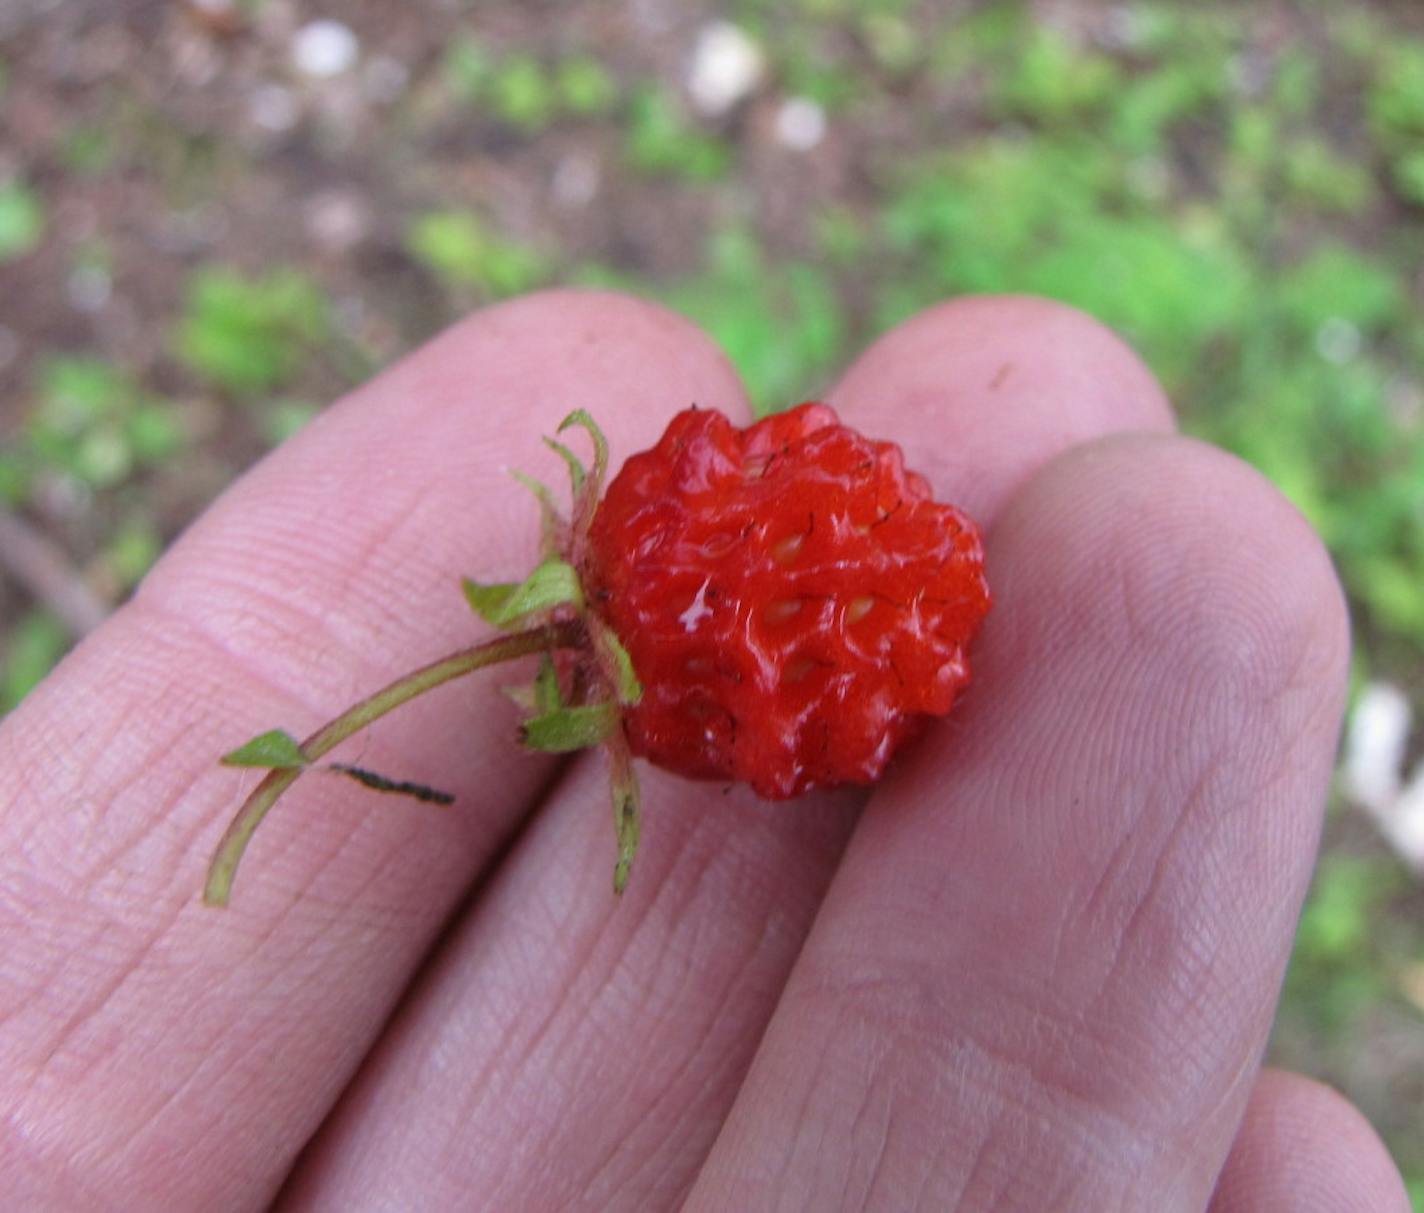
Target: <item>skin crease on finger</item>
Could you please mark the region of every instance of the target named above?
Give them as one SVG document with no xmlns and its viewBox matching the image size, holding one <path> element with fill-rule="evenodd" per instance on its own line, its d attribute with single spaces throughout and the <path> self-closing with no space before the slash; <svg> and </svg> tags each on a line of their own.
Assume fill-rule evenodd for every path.
<svg viewBox="0 0 1424 1213">
<path fill-rule="evenodd" d="M 731 1102 L 840 852 L 849 807 L 819 800 L 779 806 L 646 772 L 644 849 L 622 905 L 610 905 L 598 858 L 610 845 L 597 763 L 562 785 L 489 891 L 407 1003 L 385 1041 L 306 1157 L 282 1207 L 337 1210 L 376 1193 L 391 1203 L 418 1189 L 435 1208 L 478 1190 L 493 1208 L 647 1209 L 678 1208 Z M 848 423 L 903 444 L 910 467 L 932 466 L 961 441 L 981 452 L 975 474 L 939 472 L 945 492 L 987 522 L 1012 487 L 1063 446 L 1109 429 L 1167 428 L 1171 421 L 1158 387 L 1120 340 L 1081 314 L 1042 301 L 973 299 L 948 304 L 907 323 L 864 353 L 832 395 Z M 1089 390 L 1088 366 L 1100 368 L 1104 389 Z M 992 386 L 1006 363 L 1018 369 Z"/>
<path fill-rule="evenodd" d="M 1018 494 L 989 540 L 1001 608 L 987 623 L 978 659 L 982 693 L 966 705 L 943 746 L 917 752 L 875 792 L 688 1209 L 1204 1209 L 1242 1111 L 1267 1033 L 1313 855 L 1342 703 L 1348 643 L 1339 587 L 1316 538 L 1273 489 L 1237 461 L 1187 440 L 1125 437 L 1087 445 L 1060 458 Z"/>
</svg>

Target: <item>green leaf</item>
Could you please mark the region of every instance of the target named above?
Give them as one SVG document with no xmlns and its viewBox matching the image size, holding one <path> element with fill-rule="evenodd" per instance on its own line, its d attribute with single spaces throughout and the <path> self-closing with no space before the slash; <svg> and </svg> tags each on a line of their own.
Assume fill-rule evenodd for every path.
<svg viewBox="0 0 1424 1213">
<path fill-rule="evenodd" d="M 644 173 L 674 177 L 694 183 L 707 183 L 726 175 L 732 163 L 732 148 L 723 140 L 703 132 L 687 120 L 674 97 L 666 90 L 649 86 L 636 90 L 629 100 L 625 124 L 627 158 L 634 168 Z"/>
<path fill-rule="evenodd" d="M 547 278 L 549 271 L 543 256 L 536 248 L 504 237 L 474 212 L 452 210 L 426 212 L 415 217 L 406 231 L 405 246 L 410 255 L 423 264 L 448 288 L 481 290 L 500 297 L 523 293 Z"/>
<path fill-rule="evenodd" d="M 563 605 L 582 608 L 584 602 L 582 589 L 576 570 L 565 561 L 555 559 L 542 562 L 503 606 L 501 613 L 502 627 L 532 613 Z"/>
<path fill-rule="evenodd" d="M 442 65 L 442 74 L 447 87 L 463 101 L 469 103 L 478 102 L 484 95 L 493 72 L 493 60 L 489 52 L 473 37 L 466 35 L 458 38 L 448 46 Z"/>
<path fill-rule="evenodd" d="M 1367 335 L 1387 328 L 1406 310 L 1406 300 L 1394 269 L 1387 261 L 1333 241 L 1314 248 L 1300 263 L 1281 276 L 1277 286 L 1277 296 L 1284 315 L 1303 332 L 1313 335 L 1325 322 L 1338 317 Z"/>
<path fill-rule="evenodd" d="M 45 611 L 34 611 L 12 626 L 0 651 L 0 715 L 16 706 L 49 672 L 64 654 L 71 641 L 63 623 Z"/>
<path fill-rule="evenodd" d="M 462 579 L 462 588 L 468 603 L 477 614 L 488 622 L 495 623 L 502 618 L 505 606 L 520 587 L 518 583 L 479 583 L 467 577 Z"/>
<path fill-rule="evenodd" d="M 279 269 L 255 278 L 218 266 L 208 266 L 195 271 L 189 281 L 183 313 L 173 337 L 177 354 L 197 375 L 237 395 L 253 395 L 272 390 L 295 373 L 306 350 L 326 339 L 330 332 L 329 299 L 315 280 L 297 270 Z"/>
<path fill-rule="evenodd" d="M 305 767 L 308 761 L 299 744 L 290 734 L 280 729 L 274 729 L 255 737 L 237 749 L 223 756 L 220 763 L 229 766 L 287 769 Z"/>
<path fill-rule="evenodd" d="M 44 204 L 38 195 L 21 183 L 12 182 L 0 186 L 0 263 L 17 259 L 34 249 L 43 237 L 45 225 Z"/>
<path fill-rule="evenodd" d="M 529 134 L 537 133 L 547 127 L 556 118 L 558 98 L 554 84 L 541 62 L 529 55 L 514 55 L 500 64 L 489 81 L 490 100 L 495 111 L 503 120 Z"/>
<path fill-rule="evenodd" d="M 597 60 L 580 56 L 568 60 L 559 65 L 556 72 L 555 85 L 562 105 L 571 113 L 584 116 L 607 112 L 618 99 L 618 87 L 614 79 Z"/>
<path fill-rule="evenodd" d="M 581 609 L 584 601 L 577 573 L 571 565 L 561 560 L 551 559 L 540 564 L 522 584 L 496 583 L 484 584 L 465 578 L 462 583 L 466 599 L 477 614 L 496 627 L 508 627 L 530 614 L 566 604 Z"/>
<path fill-rule="evenodd" d="M 1424 148 L 1415 148 L 1399 157 L 1393 167 L 1393 178 L 1397 187 L 1407 200 L 1417 205 L 1424 205 Z"/>
<path fill-rule="evenodd" d="M 104 550 L 104 562 L 120 584 L 127 588 L 136 585 L 162 552 L 162 539 L 145 518 L 139 516 L 123 526 Z"/>
<path fill-rule="evenodd" d="M 522 729 L 522 741 L 526 747 L 543 752 L 560 753 L 575 751 L 599 744 L 611 736 L 618 727 L 619 716 L 617 708 L 611 703 L 604 703 L 564 707 L 536 716 L 525 722 Z"/>
</svg>

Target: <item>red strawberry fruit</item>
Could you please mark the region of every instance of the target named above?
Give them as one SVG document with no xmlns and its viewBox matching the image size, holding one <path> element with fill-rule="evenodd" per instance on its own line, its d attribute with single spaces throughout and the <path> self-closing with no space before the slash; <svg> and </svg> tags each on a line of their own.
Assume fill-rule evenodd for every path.
<svg viewBox="0 0 1424 1213">
<path fill-rule="evenodd" d="M 569 465 L 575 504 L 570 518 L 561 517 L 547 488 L 530 480 L 544 513 L 544 550 L 537 568 L 522 583 L 464 583 L 470 606 L 506 634 L 410 673 L 345 712 L 301 742 L 275 729 L 225 756 L 225 763 L 269 770 L 230 825 L 213 859 L 204 896 L 208 904 L 225 905 L 238 862 L 257 825 L 296 776 L 365 725 L 426 690 L 477 669 L 522 656 L 541 654 L 540 674 L 516 698 L 530 712 L 521 736 L 529 748 L 559 752 L 601 743 L 610 757 L 619 854 L 614 889 L 622 890 L 638 841 L 637 785 L 629 761 L 633 754 L 688 777 L 744 781 L 769 800 L 792 797 L 812 788 L 875 781 L 899 745 L 931 717 L 946 714 L 969 677 L 966 649 L 990 605 L 979 531 L 962 511 L 933 501 L 924 477 L 905 470 L 898 446 L 866 439 L 840 423 L 831 408 L 811 402 L 739 430 L 719 412 L 692 408 L 676 416 L 655 448 L 631 458 L 600 500 L 607 446 L 592 418 L 575 411 L 559 429 L 585 428 L 596 453 L 591 471 L 560 441 L 546 440 Z M 328 767 L 369 787 L 442 803 L 451 799 L 420 784 L 398 781 L 346 764 Z"/>
<path fill-rule="evenodd" d="M 966 649 L 989 605 L 979 531 L 960 510 L 934 502 L 924 478 L 905 471 L 898 447 L 861 438 L 822 404 L 805 404 L 739 431 L 718 411 L 688 410 L 675 417 L 655 449 L 632 457 L 611 484 L 592 521 L 581 569 L 591 604 L 626 645 L 644 694 L 624 715 L 631 750 L 655 764 L 692 777 L 745 781 L 765 798 L 785 799 L 814 787 L 876 780 L 900 741 L 926 717 L 945 714 L 968 679 Z"/>
</svg>

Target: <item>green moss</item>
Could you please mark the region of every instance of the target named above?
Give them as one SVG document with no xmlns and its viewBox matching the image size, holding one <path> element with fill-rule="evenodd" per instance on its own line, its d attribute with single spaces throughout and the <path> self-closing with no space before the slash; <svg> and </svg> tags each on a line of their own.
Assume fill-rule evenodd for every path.
<svg viewBox="0 0 1424 1213">
<path fill-rule="evenodd" d="M 539 61 L 533 55 L 512 55 L 499 62 L 492 72 L 487 89 L 490 104 L 495 114 L 507 123 L 529 134 L 538 133 L 551 124 L 558 112 L 559 98 L 554 80 Z"/>
<path fill-rule="evenodd" d="M 13 709 L 48 673 L 68 649 L 69 638 L 62 624 L 48 612 L 36 611 L 24 616 L 10 628 L 0 670 L 0 715 Z"/>
<path fill-rule="evenodd" d="M 45 206 L 39 194 L 19 180 L 0 185 L 0 264 L 20 258 L 36 248 L 43 237 L 46 225 Z"/>
<path fill-rule="evenodd" d="M 711 182 L 725 176 L 731 165 L 731 150 L 724 142 L 699 130 L 689 122 L 674 99 L 664 90 L 655 86 L 645 86 L 635 91 L 630 103 L 626 134 L 626 150 L 629 164 L 638 171 L 653 175 L 674 177 L 693 183 Z"/>
<path fill-rule="evenodd" d="M 252 277 L 220 265 L 200 268 L 189 279 L 184 311 L 174 331 L 174 348 L 180 359 L 197 375 L 215 387 L 240 395 L 251 395 L 273 390 L 293 375 L 304 353 L 327 338 L 330 330 L 328 298 L 314 280 L 297 270 L 282 268 Z"/>
<path fill-rule="evenodd" d="M 427 268 L 448 288 L 474 289 L 499 298 L 531 290 L 547 277 L 548 271 L 542 256 L 530 246 L 498 236 L 477 214 L 466 211 L 430 211 L 416 216 L 407 229 L 405 243 L 410 254 Z"/>
</svg>

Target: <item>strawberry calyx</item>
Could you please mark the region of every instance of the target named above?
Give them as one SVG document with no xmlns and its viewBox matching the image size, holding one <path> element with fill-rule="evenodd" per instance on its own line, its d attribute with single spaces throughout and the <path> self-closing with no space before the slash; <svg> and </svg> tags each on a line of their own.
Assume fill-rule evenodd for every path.
<svg viewBox="0 0 1424 1213">
<path fill-rule="evenodd" d="M 876 782 L 899 747 L 953 707 L 970 680 L 969 646 L 991 605 L 981 530 L 962 510 L 934 498 L 929 480 L 906 467 L 899 446 L 858 434 L 824 404 L 808 402 L 740 428 L 719 411 L 690 408 L 673 416 L 656 445 L 629 458 L 607 488 L 608 445 L 590 415 L 578 409 L 560 423 L 558 435 L 582 428 L 593 450 L 587 464 L 559 436 L 544 439 L 568 469 L 571 502 L 565 514 L 548 486 L 516 472 L 541 510 L 538 563 L 520 582 L 462 582 L 467 605 L 500 634 L 404 676 L 299 741 L 279 730 L 262 733 L 223 761 L 268 770 L 229 827 L 213 859 L 204 896 L 208 904 L 225 905 L 238 862 L 258 825 L 286 788 L 340 742 L 401 704 L 453 678 L 521 656 L 539 658 L 533 681 L 506 691 L 526 714 L 519 735 L 526 748 L 559 754 L 598 745 L 608 755 L 617 843 L 614 890 L 624 889 L 639 841 L 639 797 L 632 760 L 635 756 L 687 778 L 743 783 L 767 800 L 785 800 L 816 788 Z M 433 788 L 344 764 L 322 766 L 372 789 L 441 804 L 451 799 Z"/>
<path fill-rule="evenodd" d="M 594 419 L 582 409 L 569 413 L 557 430 L 585 429 L 594 449 L 591 469 L 557 437 L 544 441 L 568 466 L 572 511 L 564 518 L 550 488 L 516 471 L 512 474 L 534 494 L 541 511 L 541 560 L 523 582 L 484 582 L 462 579 L 464 597 L 475 613 L 504 634 L 412 671 L 337 716 L 300 742 L 281 728 L 265 731 L 223 757 L 222 765 L 263 768 L 268 772 L 244 801 L 214 852 L 202 896 L 206 905 L 227 906 L 237 868 L 255 831 L 277 801 L 304 771 L 319 769 L 344 775 L 371 789 L 444 805 L 455 799 L 447 793 L 343 763 L 317 764 L 330 750 L 382 716 L 435 687 L 481 669 L 531 655 L 541 655 L 539 670 L 530 685 L 506 689 L 508 696 L 528 713 L 518 733 L 524 748 L 547 753 L 566 753 L 601 745 L 608 755 L 617 847 L 613 890 L 624 891 L 639 840 L 639 792 L 623 724 L 622 710 L 638 703 L 643 693 L 627 650 L 612 629 L 590 610 L 577 569 L 608 470 L 608 445 Z"/>
</svg>

